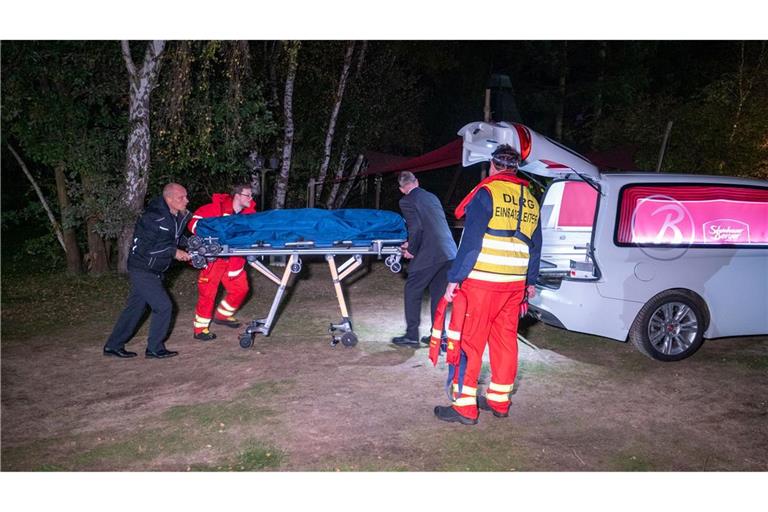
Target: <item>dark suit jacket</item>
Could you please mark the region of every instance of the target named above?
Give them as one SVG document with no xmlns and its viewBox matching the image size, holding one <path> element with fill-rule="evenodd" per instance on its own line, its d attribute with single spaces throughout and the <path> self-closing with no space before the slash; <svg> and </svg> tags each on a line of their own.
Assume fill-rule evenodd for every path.
<svg viewBox="0 0 768 512">
<path fill-rule="evenodd" d="M 448 225 L 442 205 L 435 195 L 421 188 L 417 187 L 400 199 L 399 205 L 407 224 L 408 234 L 408 251 L 415 256 L 409 263 L 408 270 L 412 272 L 420 270 L 452 260 L 456 257 L 457 248 Z"/>
</svg>

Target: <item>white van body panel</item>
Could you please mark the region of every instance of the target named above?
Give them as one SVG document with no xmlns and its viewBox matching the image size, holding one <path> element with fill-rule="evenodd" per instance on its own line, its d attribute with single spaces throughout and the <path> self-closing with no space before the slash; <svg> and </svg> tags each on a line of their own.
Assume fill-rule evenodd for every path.
<svg viewBox="0 0 768 512">
<path fill-rule="evenodd" d="M 614 240 L 620 191 L 625 185 L 660 184 L 723 185 L 739 185 L 754 186 L 765 182 L 724 177 L 646 173 L 625 173 L 621 174 L 603 174 L 599 182 L 601 190 L 593 236 L 594 259 L 601 276 L 596 281 L 564 280 L 557 291 L 539 287 L 540 294 L 531 301 L 531 305 L 556 317 L 566 329 L 624 340 L 641 307 L 654 296 L 666 290 L 680 288 L 692 291 L 703 299 L 709 311 L 710 321 L 703 337 L 710 338 L 768 333 L 768 248 L 688 247 L 626 247 L 617 245 Z M 544 253 L 551 241 L 544 231 Z M 576 231 L 570 237 L 583 237 L 583 233 Z M 556 235 L 551 229 L 549 237 Z"/>
</svg>

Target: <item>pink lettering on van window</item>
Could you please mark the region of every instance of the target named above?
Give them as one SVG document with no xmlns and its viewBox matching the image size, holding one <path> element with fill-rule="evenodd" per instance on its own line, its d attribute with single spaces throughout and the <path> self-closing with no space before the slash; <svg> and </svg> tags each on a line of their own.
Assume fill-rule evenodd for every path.
<svg viewBox="0 0 768 512">
<path fill-rule="evenodd" d="M 685 245 L 698 244 L 714 245 L 731 244 L 745 245 L 758 244 L 768 244 L 768 190 L 731 187 L 683 187 L 637 187 L 642 190 L 628 189 L 623 193 L 617 241 L 621 243 Z"/>
</svg>

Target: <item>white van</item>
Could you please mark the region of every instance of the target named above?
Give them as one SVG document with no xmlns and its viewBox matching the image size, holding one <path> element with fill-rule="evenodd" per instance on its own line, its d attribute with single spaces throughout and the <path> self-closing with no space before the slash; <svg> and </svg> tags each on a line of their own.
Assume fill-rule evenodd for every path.
<svg viewBox="0 0 768 512">
<path fill-rule="evenodd" d="M 602 173 L 583 157 L 521 125 L 502 123 L 471 123 L 458 132 L 464 137 L 464 166 L 485 159 L 499 143 L 509 143 L 521 152 L 523 172 L 553 178 L 541 202 L 543 248 L 536 296 L 531 302 L 531 314 L 545 323 L 565 329 L 631 342 L 643 353 L 662 362 L 685 359 L 701 347 L 704 338 L 768 334 L 768 182 L 717 176 L 649 173 Z"/>
</svg>

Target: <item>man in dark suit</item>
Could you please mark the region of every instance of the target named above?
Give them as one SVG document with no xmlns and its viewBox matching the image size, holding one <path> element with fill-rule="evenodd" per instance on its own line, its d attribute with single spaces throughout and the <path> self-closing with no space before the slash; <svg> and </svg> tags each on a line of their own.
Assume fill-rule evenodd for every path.
<svg viewBox="0 0 768 512">
<path fill-rule="evenodd" d="M 404 293 L 405 316 L 407 325 L 405 335 L 393 338 L 392 342 L 398 346 L 420 347 L 419 329 L 422 297 L 425 289 L 429 288 L 432 320 L 438 303 L 447 285 L 447 272 L 456 256 L 457 248 L 449 228 L 443 208 L 438 198 L 433 194 L 419 187 L 419 183 L 413 173 L 406 171 L 398 175 L 399 190 L 405 195 L 398 201 L 408 228 L 408 241 L 402 245 L 404 258 L 410 259 Z M 425 343 L 430 339 L 427 335 Z"/>
</svg>

